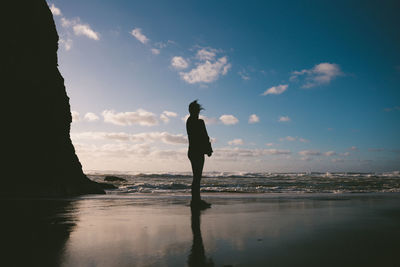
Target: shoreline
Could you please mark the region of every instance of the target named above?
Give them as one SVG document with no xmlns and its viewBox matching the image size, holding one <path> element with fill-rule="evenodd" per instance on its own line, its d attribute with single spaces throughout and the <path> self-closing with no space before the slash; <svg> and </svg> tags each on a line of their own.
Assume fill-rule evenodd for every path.
<svg viewBox="0 0 400 267">
<path fill-rule="evenodd" d="M 10 245 L 5 258 L 20 266 L 27 262 L 45 266 L 196 266 L 196 262 L 210 266 L 397 266 L 400 234 L 400 193 L 363 193 L 337 195 L 330 194 L 278 196 L 254 194 L 203 194 L 204 199 L 212 203 L 212 207 L 197 214 L 191 212 L 189 205 L 190 197 L 186 195 L 171 196 L 142 194 L 131 197 L 110 194 L 106 195 L 92 195 L 63 199 L 7 199 L 2 202 L 9 208 L 4 211 L 7 225 L 1 228 L 8 231 L 5 236 L 5 242 Z"/>
</svg>

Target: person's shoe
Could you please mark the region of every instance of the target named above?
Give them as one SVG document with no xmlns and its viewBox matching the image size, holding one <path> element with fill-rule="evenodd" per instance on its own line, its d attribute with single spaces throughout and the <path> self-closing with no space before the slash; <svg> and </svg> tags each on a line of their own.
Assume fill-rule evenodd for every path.
<svg viewBox="0 0 400 267">
<path fill-rule="evenodd" d="M 200 203 L 200 209 L 206 209 L 211 208 L 211 204 L 205 201 L 201 200 Z"/>
<path fill-rule="evenodd" d="M 200 200 L 200 205 L 202 206 L 211 207 L 211 203 L 209 203 L 203 200 Z"/>
<path fill-rule="evenodd" d="M 211 204 L 206 202 L 207 201 L 201 200 L 197 201 L 191 201 L 190 205 L 192 209 L 197 208 L 195 209 L 199 209 L 201 210 L 206 209 L 211 207 Z"/>
</svg>

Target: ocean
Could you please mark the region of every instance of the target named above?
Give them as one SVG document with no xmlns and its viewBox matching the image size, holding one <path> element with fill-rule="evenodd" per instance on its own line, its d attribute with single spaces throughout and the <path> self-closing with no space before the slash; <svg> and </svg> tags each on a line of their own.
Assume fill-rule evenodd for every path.
<svg viewBox="0 0 400 267">
<path fill-rule="evenodd" d="M 272 193 L 280 194 L 284 193 L 293 194 L 326 193 L 334 194 L 349 193 L 367 193 L 400 192 L 400 171 L 395 172 L 375 173 L 320 173 L 316 172 L 308 173 L 272 173 L 264 172 L 260 173 L 236 172 L 209 172 L 203 173 L 203 177 L 201 183 L 201 192 L 208 193 L 235 193 L 258 194 L 268 194 Z M 89 171 L 86 175 L 91 179 L 98 182 L 104 182 L 104 178 L 111 175 L 125 179 L 127 181 L 117 182 L 110 182 L 119 188 L 118 189 L 110 190 L 107 193 L 114 194 L 130 195 L 135 194 L 185 194 L 190 192 L 192 177 L 191 173 L 179 172 L 181 173 L 122 173 Z"/>
</svg>

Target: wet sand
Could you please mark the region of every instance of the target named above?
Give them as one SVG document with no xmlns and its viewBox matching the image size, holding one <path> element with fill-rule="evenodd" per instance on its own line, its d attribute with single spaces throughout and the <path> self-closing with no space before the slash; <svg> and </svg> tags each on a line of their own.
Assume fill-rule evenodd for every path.
<svg viewBox="0 0 400 267">
<path fill-rule="evenodd" d="M 399 266 L 398 255 L 400 248 L 400 193 L 386 193 L 382 194 L 316 195 L 274 195 L 214 194 L 204 195 L 205 199 L 213 204 L 212 208 L 200 212 L 190 211 L 189 196 L 150 196 L 146 194 L 126 197 L 116 195 L 92 196 L 60 200 L 4 200 L 7 221 L 3 221 L 4 239 L 9 245 L 5 252 L 4 260 L 13 262 L 15 267 L 30 262 L 32 266 L 213 266 Z"/>
</svg>

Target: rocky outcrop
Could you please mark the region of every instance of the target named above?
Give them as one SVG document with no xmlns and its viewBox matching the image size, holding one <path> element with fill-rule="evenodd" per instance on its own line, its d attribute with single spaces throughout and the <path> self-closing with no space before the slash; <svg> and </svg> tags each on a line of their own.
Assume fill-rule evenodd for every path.
<svg viewBox="0 0 400 267">
<path fill-rule="evenodd" d="M 1 52 L 2 60 L 2 99 L 4 110 L 2 114 L 3 150 L 2 164 L 5 170 L 1 176 L 2 182 L 0 189 L 0 195 L 59 196 L 65 196 L 94 193 L 104 193 L 101 185 L 92 181 L 85 176 L 70 139 L 70 125 L 72 120 L 69 101 L 64 84 L 64 80 L 59 71 L 57 62 L 58 36 L 52 14 L 45 0 L 26 0 L 18 1 L 6 0 L 2 5 L 2 39 L 3 47 Z"/>
<path fill-rule="evenodd" d="M 104 181 L 109 182 L 126 182 L 127 180 L 123 178 L 115 176 L 106 176 L 104 179 Z"/>
</svg>

